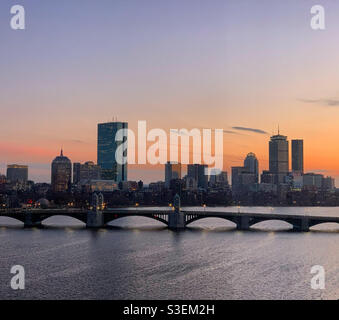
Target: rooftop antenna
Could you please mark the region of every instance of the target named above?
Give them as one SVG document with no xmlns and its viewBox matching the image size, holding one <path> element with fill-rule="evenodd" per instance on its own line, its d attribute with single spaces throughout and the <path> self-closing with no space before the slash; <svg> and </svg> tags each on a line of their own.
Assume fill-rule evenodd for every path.
<svg viewBox="0 0 339 320">
<path fill-rule="evenodd" d="M 278 123 L 278 135 L 280 135 L 280 125 Z"/>
</svg>

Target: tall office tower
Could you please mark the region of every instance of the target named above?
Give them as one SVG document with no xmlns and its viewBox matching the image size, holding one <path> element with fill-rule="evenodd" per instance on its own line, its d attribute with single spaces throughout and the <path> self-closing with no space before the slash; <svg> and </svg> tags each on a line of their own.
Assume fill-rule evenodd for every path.
<svg viewBox="0 0 339 320">
<path fill-rule="evenodd" d="M 197 183 L 199 188 L 201 188 L 206 189 L 208 185 L 208 176 L 206 173 L 208 165 L 195 164 L 191 164 L 187 166 L 187 174 L 188 178 L 194 178 Z"/>
<path fill-rule="evenodd" d="M 292 140 L 292 172 L 295 172 L 303 174 L 304 170 L 304 166 L 303 147 L 303 140 Z"/>
<path fill-rule="evenodd" d="M 14 183 L 19 182 L 27 182 L 28 178 L 28 166 L 24 165 L 11 164 L 13 165 L 7 165 L 7 180 Z"/>
<path fill-rule="evenodd" d="M 179 163 L 167 162 L 165 165 L 165 186 L 168 188 L 170 185 L 171 180 L 177 179 L 181 179 L 181 164 Z"/>
<path fill-rule="evenodd" d="M 73 164 L 73 183 L 76 184 L 80 182 L 80 181 L 89 180 L 100 180 L 101 178 L 101 168 L 99 165 L 95 165 L 93 161 L 89 161 L 84 164 L 76 163 Z"/>
<path fill-rule="evenodd" d="M 287 137 L 279 134 L 271 137 L 271 139 L 269 142 L 269 170 L 274 176 L 274 183 L 277 184 L 283 183 L 286 175 L 288 174 L 289 168 L 289 144 L 287 140 Z"/>
<path fill-rule="evenodd" d="M 72 167 L 71 161 L 66 157 L 63 154 L 63 150 L 61 150 L 60 156 L 57 157 L 53 160 L 51 168 L 51 179 L 52 191 L 55 192 L 64 192 L 69 190 L 71 185 Z"/>
<path fill-rule="evenodd" d="M 127 144 L 127 138 L 125 137 L 124 141 L 118 142 L 115 140 L 117 132 L 121 129 L 128 130 L 128 123 L 122 122 L 111 122 L 107 123 L 98 124 L 98 135 L 97 156 L 97 160 L 98 164 L 102 169 L 102 180 L 113 180 L 117 182 L 127 181 L 127 164 L 122 164 L 124 159 L 116 159 L 116 151 L 119 146 L 125 143 Z M 122 156 L 127 157 L 127 147 Z"/>
<path fill-rule="evenodd" d="M 254 153 L 250 152 L 251 153 L 248 153 L 244 161 L 244 167 L 248 173 L 251 173 L 255 175 L 255 182 L 258 183 L 259 181 L 259 174 L 258 161 L 256 156 Z"/>
</svg>

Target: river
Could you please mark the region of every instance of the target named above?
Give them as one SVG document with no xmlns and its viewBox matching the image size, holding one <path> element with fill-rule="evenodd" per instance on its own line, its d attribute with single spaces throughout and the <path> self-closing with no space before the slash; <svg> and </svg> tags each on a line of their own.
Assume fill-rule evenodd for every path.
<svg viewBox="0 0 339 320">
<path fill-rule="evenodd" d="M 0 218 L 0 299 L 339 299 L 339 224 L 325 224 L 314 227 L 307 233 L 292 232 L 290 224 L 280 221 L 272 221 L 262 222 L 252 227 L 251 231 L 236 231 L 232 223 L 221 219 L 205 219 L 192 223 L 187 230 L 179 232 L 170 231 L 159 222 L 144 217 L 129 217 L 112 222 L 110 228 L 97 230 L 87 230 L 82 222 L 66 217 L 54 217 L 44 221 L 43 229 L 24 229 L 21 223 L 8 218 Z M 339 208 L 225 208 L 230 211 L 262 212 L 292 214 L 339 216 Z M 25 269 L 25 290 L 13 291 L 10 286 L 11 275 L 10 270 L 13 265 L 22 265 Z M 325 290 L 315 290 L 311 288 L 311 268 L 315 265 L 323 266 L 325 270 Z M 211 208 L 218 211 L 222 208 Z"/>
</svg>

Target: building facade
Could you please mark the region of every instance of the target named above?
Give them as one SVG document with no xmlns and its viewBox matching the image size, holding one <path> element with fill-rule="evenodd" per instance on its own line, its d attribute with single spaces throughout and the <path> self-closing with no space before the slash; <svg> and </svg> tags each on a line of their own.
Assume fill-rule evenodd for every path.
<svg viewBox="0 0 339 320">
<path fill-rule="evenodd" d="M 232 191 L 234 195 L 238 195 L 253 189 L 254 185 L 258 184 L 259 180 L 259 164 L 256 156 L 253 152 L 249 152 L 244 160 L 244 165 L 242 166 L 232 167 Z"/>
<path fill-rule="evenodd" d="M 196 180 L 198 188 L 200 188 L 207 189 L 208 185 L 208 178 L 207 171 L 208 167 L 207 165 L 197 164 L 191 164 L 187 166 L 187 176 Z"/>
<path fill-rule="evenodd" d="M 99 165 L 95 165 L 93 161 L 89 161 L 83 164 L 77 163 L 73 163 L 73 183 L 77 185 L 80 181 L 87 180 L 101 180 L 101 168 Z"/>
<path fill-rule="evenodd" d="M 248 173 L 251 173 L 255 175 L 255 180 L 257 184 L 259 181 L 259 163 L 256 156 L 253 152 L 249 152 L 251 153 L 248 153 L 244 161 L 244 167 Z"/>
<path fill-rule="evenodd" d="M 304 165 L 303 146 L 303 140 L 298 140 L 292 140 L 292 172 L 297 172 L 303 174 L 304 170 Z"/>
<path fill-rule="evenodd" d="M 16 182 L 25 183 L 28 181 L 28 166 L 24 165 L 11 164 L 13 165 L 7 165 L 7 180 L 12 183 L 18 183 Z"/>
<path fill-rule="evenodd" d="M 125 135 L 124 140 L 120 142 L 116 141 L 116 135 L 118 131 L 122 129 L 127 130 L 128 128 L 128 124 L 124 122 L 110 122 L 108 123 L 104 123 L 98 124 L 98 133 L 97 156 L 97 161 L 102 170 L 102 179 L 107 180 L 113 180 L 117 182 L 127 181 L 127 164 L 128 163 L 124 164 L 123 157 L 127 157 L 127 139 Z M 116 159 L 116 151 L 120 145 L 125 144 L 124 152 L 121 159 Z"/>
<path fill-rule="evenodd" d="M 209 180 L 210 186 L 214 188 L 218 187 L 223 188 L 228 188 L 229 184 L 228 183 L 228 174 L 226 171 L 214 170 L 215 171 L 211 171 L 210 179 Z"/>
<path fill-rule="evenodd" d="M 179 163 L 167 162 L 165 165 L 165 184 L 166 188 L 169 188 L 171 180 L 176 179 L 181 179 L 182 175 L 181 174 L 181 164 Z"/>
<path fill-rule="evenodd" d="M 70 160 L 66 157 L 63 154 L 63 150 L 61 150 L 60 156 L 56 157 L 53 161 L 51 167 L 51 187 L 53 192 L 64 192 L 69 191 L 71 186 L 72 172 L 72 164 Z"/>
<path fill-rule="evenodd" d="M 289 142 L 287 141 L 287 137 L 279 134 L 271 137 L 271 139 L 269 142 L 269 170 L 274 176 L 274 183 L 279 184 L 284 183 L 284 180 L 289 171 Z"/>
</svg>

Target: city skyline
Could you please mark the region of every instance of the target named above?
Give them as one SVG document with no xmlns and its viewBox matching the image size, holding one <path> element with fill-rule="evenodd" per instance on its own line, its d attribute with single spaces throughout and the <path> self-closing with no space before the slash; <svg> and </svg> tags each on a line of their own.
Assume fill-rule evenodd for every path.
<svg viewBox="0 0 339 320">
<path fill-rule="evenodd" d="M 338 63 L 339 0 L 99 0 L 0 0 L 0 115 L 0 235 L 1 239 L 0 298 L 4 301 L 67 301 L 104 301 L 119 318 L 215 317 L 229 313 L 229 301 L 262 301 L 339 300 L 339 152 L 336 147 L 339 134 L 339 80 Z M 89 307 L 97 315 L 99 310 Z"/>
<path fill-rule="evenodd" d="M 336 66 L 335 62 L 339 54 L 339 46 L 335 41 L 339 22 L 336 16 L 339 4 L 332 1 L 321 1 L 326 8 L 327 32 L 316 32 L 310 28 L 310 1 L 263 1 L 258 4 L 247 0 L 240 6 L 234 1 L 186 1 L 159 2 L 146 0 L 147 6 L 137 1 L 103 1 L 102 6 L 108 9 L 104 12 L 91 0 L 58 3 L 21 0 L 27 12 L 27 29 L 22 33 L 11 30 L 8 24 L 8 9 L 13 2 L 5 0 L 0 3 L 0 35 L 5 45 L 0 54 L 0 65 L 2 72 L 0 106 L 4 120 L 0 134 L 0 172 L 5 173 L 7 163 L 16 163 L 25 158 L 31 169 L 32 179 L 38 181 L 49 181 L 49 164 L 61 146 L 74 162 L 96 161 L 96 123 L 107 121 L 118 115 L 119 120 L 127 119 L 134 130 L 139 119 L 147 119 L 150 125 L 168 130 L 172 127 L 225 128 L 225 170 L 230 172 L 230 168 L 240 162 L 249 149 L 256 153 L 262 169 L 268 169 L 268 157 L 265 141 L 279 123 L 283 131 L 296 138 L 303 137 L 307 144 L 305 151 L 305 171 L 320 172 L 339 178 L 339 156 L 334 146 L 339 132 L 335 119 L 339 111 Z M 129 169 L 131 179 L 141 176 L 145 181 L 154 181 L 163 176 L 162 167 L 136 166 Z"/>
<path fill-rule="evenodd" d="M 288 137 L 280 134 L 280 130 L 278 127 L 278 133 L 270 137 L 268 143 L 269 165 L 268 170 L 260 168 L 256 154 L 250 151 L 244 159 L 244 166 L 232 166 L 228 172 L 225 168 L 214 170 L 215 174 L 226 173 L 226 176 L 230 171 L 232 179 L 232 187 L 236 191 L 243 183 L 248 185 L 268 182 L 276 185 L 288 183 L 287 176 L 294 177 L 296 185 L 300 184 L 298 176 L 303 175 L 307 176 L 318 175 L 331 179 L 331 176 L 309 171 L 304 173 L 304 139 L 292 139 L 290 148 Z M 58 177 L 58 170 L 60 170 L 61 178 L 60 182 L 61 186 L 56 188 L 65 191 L 70 188 L 71 183 L 75 183 L 80 182 L 82 176 L 87 179 L 115 181 L 117 183 L 122 182 L 133 181 L 133 179 L 127 179 L 127 175 L 129 164 L 120 166 L 114 159 L 116 150 L 121 143 L 117 144 L 114 139 L 120 129 L 128 130 L 128 122 L 110 122 L 97 124 L 97 164 L 91 160 L 87 160 L 82 163 L 73 161 L 63 154 L 63 149 L 61 148 L 60 155 L 55 158 L 51 163 L 50 173 L 51 181 L 44 181 L 52 184 L 52 189 L 57 185 L 56 180 Z M 205 168 L 209 167 L 202 163 L 197 163 L 193 162 L 186 165 L 186 171 L 182 170 L 185 166 L 179 162 L 169 162 L 156 165 L 162 167 L 162 178 L 151 181 L 145 181 L 140 177 L 135 177 L 135 182 L 140 180 L 145 183 L 149 183 L 163 181 L 168 188 L 172 179 L 181 179 L 185 176 L 189 179 L 194 179 L 200 188 L 207 189 L 209 175 L 205 175 Z M 29 165 L 7 164 L 7 178 L 11 169 L 14 175 L 25 176 L 24 181 L 29 180 L 28 173 Z M 258 175 L 262 172 L 260 182 Z M 24 169 L 24 173 L 20 172 Z"/>
</svg>

